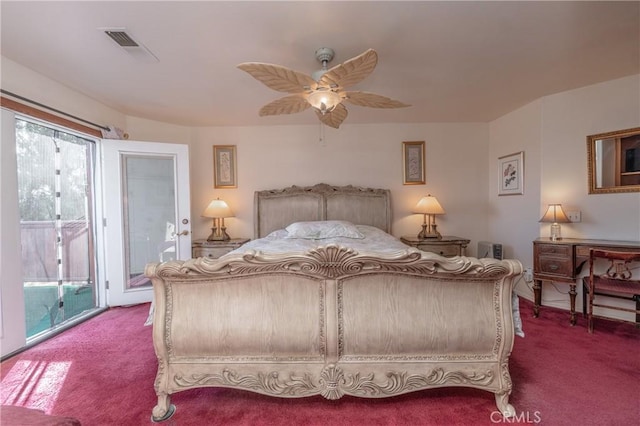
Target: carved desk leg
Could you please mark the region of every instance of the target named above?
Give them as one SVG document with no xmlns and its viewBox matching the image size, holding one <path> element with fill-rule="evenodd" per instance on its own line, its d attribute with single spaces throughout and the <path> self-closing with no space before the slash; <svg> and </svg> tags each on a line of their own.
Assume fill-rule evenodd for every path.
<svg viewBox="0 0 640 426">
<path fill-rule="evenodd" d="M 573 327 L 576 323 L 575 303 L 577 291 L 576 293 L 576 286 L 575 282 L 572 284 L 570 284 L 570 288 L 569 292 L 570 298 L 570 322 Z"/>
<path fill-rule="evenodd" d="M 533 287 L 534 295 L 534 301 L 533 316 L 537 318 L 539 315 L 539 310 L 541 303 L 541 294 L 542 280 L 536 279 L 534 279 Z"/>
</svg>

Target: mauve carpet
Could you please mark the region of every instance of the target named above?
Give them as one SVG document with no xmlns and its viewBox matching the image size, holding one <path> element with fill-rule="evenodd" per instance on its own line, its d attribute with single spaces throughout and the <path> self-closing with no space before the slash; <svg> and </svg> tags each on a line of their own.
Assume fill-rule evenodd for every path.
<svg viewBox="0 0 640 426">
<path fill-rule="evenodd" d="M 543 307 L 540 318 L 531 318 L 532 304 L 524 299 L 520 304 L 526 338 L 516 338 L 510 362 L 510 370 L 514 387 L 510 400 L 519 414 L 508 422 L 496 413 L 494 396 L 490 392 L 464 388 L 433 389 L 385 399 L 363 399 L 346 397 L 333 402 L 320 397 L 294 399 L 282 399 L 236 390 L 210 388 L 185 391 L 171 396 L 178 410 L 164 425 L 461 425 L 524 424 L 563 425 L 632 425 L 640 422 L 640 331 L 632 324 L 596 319 L 594 335 L 587 334 L 584 320 L 579 315 L 577 327 L 570 327 L 567 311 Z M 75 417 L 85 425 L 149 425 L 151 410 L 157 402 L 153 387 L 157 364 L 151 340 L 151 328 L 142 326 L 148 311 L 148 304 L 125 308 L 114 308 L 2 363 L 0 404 L 39 408 L 50 414 Z M 3 426 L 10 424 L 0 417 Z"/>
</svg>

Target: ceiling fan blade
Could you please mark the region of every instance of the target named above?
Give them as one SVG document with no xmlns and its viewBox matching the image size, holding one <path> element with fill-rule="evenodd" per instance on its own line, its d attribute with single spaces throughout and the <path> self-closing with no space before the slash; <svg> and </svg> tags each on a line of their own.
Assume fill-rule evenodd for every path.
<svg viewBox="0 0 640 426">
<path fill-rule="evenodd" d="M 324 114 L 317 110 L 315 110 L 316 114 L 322 123 L 328 126 L 338 129 L 340 125 L 346 118 L 348 114 L 346 107 L 342 104 L 338 104 L 331 112 L 327 112 Z"/>
<path fill-rule="evenodd" d="M 246 72 L 270 88 L 277 91 L 291 93 L 300 93 L 310 89 L 316 89 L 317 83 L 311 77 L 302 73 L 277 65 L 262 63 L 248 62 L 237 65 L 238 68 Z"/>
<path fill-rule="evenodd" d="M 344 100 L 358 106 L 378 108 L 399 108 L 412 106 L 384 96 L 383 96 L 372 93 L 359 91 L 355 91 L 351 92 L 345 92 L 345 96 Z"/>
<path fill-rule="evenodd" d="M 259 116 L 290 114 L 297 113 L 306 110 L 311 106 L 304 97 L 297 95 L 291 95 L 276 100 L 262 107 L 259 112 Z"/>
<path fill-rule="evenodd" d="M 330 69 L 324 73 L 318 82 L 320 86 L 329 87 L 336 87 L 345 88 L 356 84 L 368 76 L 375 68 L 377 64 L 377 53 L 372 49 L 368 49 L 367 51 L 345 62 Z"/>
</svg>

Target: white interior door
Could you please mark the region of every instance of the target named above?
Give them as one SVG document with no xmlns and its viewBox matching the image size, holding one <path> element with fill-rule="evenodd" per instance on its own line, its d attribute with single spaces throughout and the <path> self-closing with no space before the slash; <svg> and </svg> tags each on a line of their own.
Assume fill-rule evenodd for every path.
<svg viewBox="0 0 640 426">
<path fill-rule="evenodd" d="M 191 238 L 188 145 L 114 140 L 102 140 L 103 161 L 104 205 L 107 283 L 108 281 L 107 302 L 109 306 L 125 305 L 152 301 L 152 283 L 143 275 L 146 263 L 173 260 L 184 260 L 191 257 Z"/>
</svg>

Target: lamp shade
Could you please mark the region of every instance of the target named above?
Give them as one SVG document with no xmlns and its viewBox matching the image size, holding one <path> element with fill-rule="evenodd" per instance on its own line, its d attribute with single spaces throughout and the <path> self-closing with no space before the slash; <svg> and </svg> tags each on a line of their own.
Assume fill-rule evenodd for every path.
<svg viewBox="0 0 640 426">
<path fill-rule="evenodd" d="M 435 197 L 434 197 L 429 194 L 428 196 L 421 198 L 414 208 L 412 212 L 422 214 L 435 214 L 433 215 L 441 214 L 445 214 L 445 211 Z"/>
<path fill-rule="evenodd" d="M 548 223 L 570 223 L 570 221 L 563 210 L 560 204 L 549 204 L 548 208 L 546 212 L 539 222 Z"/>
<path fill-rule="evenodd" d="M 233 217 L 234 215 L 232 211 L 225 201 L 218 198 L 210 203 L 202 214 L 203 217 L 216 218 L 220 218 Z"/>
</svg>

